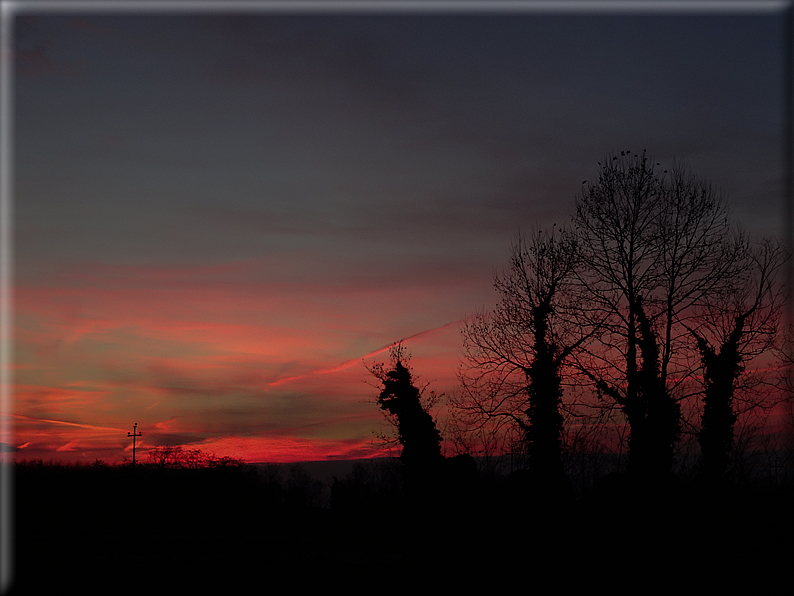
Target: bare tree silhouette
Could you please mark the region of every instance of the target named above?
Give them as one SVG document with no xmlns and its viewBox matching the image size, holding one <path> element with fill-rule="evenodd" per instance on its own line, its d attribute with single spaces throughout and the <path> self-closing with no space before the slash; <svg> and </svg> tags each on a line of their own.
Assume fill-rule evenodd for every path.
<svg viewBox="0 0 794 596">
<path fill-rule="evenodd" d="M 724 291 L 740 269 L 744 245 L 742 236 L 735 234 L 730 226 L 726 200 L 709 185 L 692 174 L 678 162 L 669 170 L 662 170 L 646 155 L 622 151 L 599 162 L 598 178 L 587 185 L 577 200 L 574 221 L 579 256 L 578 279 L 587 298 L 579 314 L 582 324 L 598 330 L 598 340 L 590 343 L 579 359 L 580 368 L 594 384 L 599 396 L 619 405 L 630 424 L 629 471 L 640 477 L 658 479 L 671 473 L 674 449 L 680 433 L 680 393 L 694 367 L 692 361 L 691 336 L 679 322 L 708 296 Z"/>
<path fill-rule="evenodd" d="M 518 428 L 527 452 L 529 468 L 540 481 L 558 484 L 564 477 L 561 453 L 561 443 L 564 419 L 561 409 L 563 395 L 562 370 L 569 355 L 585 338 L 562 315 L 574 300 L 573 274 L 577 261 L 576 246 L 573 236 L 564 230 L 552 229 L 551 233 L 538 230 L 530 239 L 519 237 L 512 247 L 509 268 L 495 278 L 494 285 L 501 297 L 495 311 L 473 315 L 462 330 L 466 361 L 459 374 L 463 391 L 451 400 L 464 429 L 477 430 L 490 425 L 495 432 L 505 425 Z"/>
<path fill-rule="evenodd" d="M 149 463 L 160 468 L 183 469 L 215 468 L 220 467 L 239 467 L 244 465 L 244 460 L 227 456 L 219 457 L 212 453 L 207 453 L 199 449 L 185 449 L 180 445 L 155 446 L 147 452 Z"/>
<path fill-rule="evenodd" d="M 734 445 L 734 429 L 737 413 L 734 403 L 734 395 L 747 363 L 755 357 L 771 350 L 776 344 L 784 300 L 783 287 L 776 275 L 789 257 L 778 242 L 766 237 L 755 247 L 748 246 L 742 260 L 741 274 L 736 276 L 721 291 L 708 294 L 696 310 L 695 327 L 686 325 L 697 344 L 702 363 L 704 392 L 702 423 L 697 437 L 701 448 L 700 469 L 705 478 L 712 481 L 722 478 L 728 468 L 730 452 Z M 767 386 L 746 401 L 744 409 L 773 406 L 776 400 L 770 398 Z"/>
</svg>

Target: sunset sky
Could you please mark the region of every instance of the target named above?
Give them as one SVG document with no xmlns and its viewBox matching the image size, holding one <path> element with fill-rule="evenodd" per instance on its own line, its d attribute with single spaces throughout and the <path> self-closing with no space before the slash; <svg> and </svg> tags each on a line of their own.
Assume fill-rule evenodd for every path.
<svg viewBox="0 0 794 596">
<path fill-rule="evenodd" d="M 9 428 L 0 441 L 17 449 L 17 458 L 115 462 L 132 455 L 127 433 L 138 423 L 140 458 L 150 446 L 173 444 L 261 462 L 366 457 L 381 453 L 373 432 L 386 430 L 365 365 L 388 360 L 388 345 L 405 337 L 415 372 L 438 392 L 454 392 L 461 353 L 460 328 L 465 317 L 495 304 L 492 275 L 506 263 L 510 242 L 519 231 L 569 222 L 576 195 L 608 151 L 645 148 L 664 165 L 679 157 L 728 194 L 735 218 L 754 233 L 784 236 L 784 3 L 738 3 L 734 11 L 542 10 L 529 4 L 501 13 L 447 7 L 434 12 L 354 10 L 272 11 L 264 4 L 227 11 L 144 12 L 139 9 L 90 12 L 19 5 L 3 18 L 14 18 L 14 251 L 13 408 L 4 414 Z"/>
</svg>

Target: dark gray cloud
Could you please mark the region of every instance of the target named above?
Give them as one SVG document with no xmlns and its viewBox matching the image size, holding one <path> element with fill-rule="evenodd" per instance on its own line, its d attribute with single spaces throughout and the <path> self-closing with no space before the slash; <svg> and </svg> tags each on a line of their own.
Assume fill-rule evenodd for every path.
<svg viewBox="0 0 794 596">
<path fill-rule="evenodd" d="M 773 225 L 772 217 L 781 192 L 782 110 L 781 20 L 777 15 L 708 16 L 542 15 L 245 15 L 25 17 L 17 21 L 18 59 L 36 55 L 41 63 L 82 65 L 80 74 L 65 80 L 39 68 L 19 77 L 16 158 L 18 256 L 23 274 L 38 263 L 88 259 L 92 254 L 126 262 L 235 260 L 288 252 L 300 245 L 322 247 L 324 259 L 355 260 L 361 244 L 369 243 L 378 254 L 398 256 L 418 247 L 433 255 L 446 250 L 451 261 L 471 258 L 467 246 L 497 246 L 496 237 L 506 240 L 517 228 L 566 220 L 581 180 L 594 176 L 597 162 L 610 149 L 647 149 L 664 163 L 679 156 L 725 191 L 757 228 Z M 754 212 L 743 205 L 762 203 L 766 208 Z"/>
</svg>

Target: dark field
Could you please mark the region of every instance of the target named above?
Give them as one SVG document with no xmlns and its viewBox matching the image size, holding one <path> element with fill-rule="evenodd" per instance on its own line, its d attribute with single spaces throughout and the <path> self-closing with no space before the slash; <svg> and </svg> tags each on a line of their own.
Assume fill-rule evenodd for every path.
<svg viewBox="0 0 794 596">
<path fill-rule="evenodd" d="M 396 459 L 353 466 L 335 482 L 325 483 L 299 466 L 235 466 L 199 469 L 93 466 L 17 465 L 14 471 L 16 538 L 14 594 L 40 594 L 76 588 L 78 594 L 302 593 L 309 588 L 377 593 L 432 584 L 445 593 L 455 587 L 483 583 L 493 590 L 520 582 L 522 591 L 553 582 L 558 586 L 632 584 L 638 589 L 652 584 L 706 588 L 779 577 L 790 583 L 794 523 L 792 486 L 707 489 L 673 482 L 664 487 L 640 488 L 615 475 L 584 496 L 565 492 L 547 496 L 523 474 L 487 479 L 465 470 L 438 476 L 431 486 L 406 492 Z"/>
</svg>

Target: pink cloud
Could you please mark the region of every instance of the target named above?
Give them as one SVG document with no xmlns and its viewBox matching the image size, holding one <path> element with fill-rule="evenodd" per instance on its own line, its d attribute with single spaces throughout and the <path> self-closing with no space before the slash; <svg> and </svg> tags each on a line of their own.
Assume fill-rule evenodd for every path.
<svg viewBox="0 0 794 596">
<path fill-rule="evenodd" d="M 370 379 L 363 361 L 386 360 L 389 347 L 402 338 L 414 356 L 412 363 L 420 377 L 434 381 L 451 379 L 457 365 L 458 321 L 427 324 L 435 315 L 411 316 L 417 305 L 444 301 L 429 288 L 377 289 L 360 284 L 347 288 L 325 283 L 299 284 L 265 280 L 262 261 L 246 261 L 203 267 L 163 268 L 94 264 L 63 270 L 51 284 L 17 286 L 17 406 L 27 419 L 16 418 L 15 427 L 21 442 L 30 442 L 29 453 L 60 447 L 79 437 L 81 449 L 71 452 L 75 457 L 96 455 L 112 460 L 127 447 L 126 426 L 136 420 L 145 431 L 144 444 L 161 434 L 170 440 L 203 441 L 211 437 L 267 435 L 258 445 L 272 445 L 278 454 L 301 459 L 316 456 L 339 441 L 368 441 L 382 419 L 371 399 L 376 390 L 365 383 Z M 99 429 L 115 426 L 110 437 Z M 289 449 L 277 441 L 288 440 Z"/>
<path fill-rule="evenodd" d="M 169 419 L 165 421 L 159 422 L 154 424 L 155 428 L 162 431 L 170 431 L 172 426 L 174 422 L 178 417 L 174 416 Z"/>
<path fill-rule="evenodd" d="M 29 423 L 43 423 L 53 425 L 58 425 L 75 427 L 92 431 L 98 431 L 107 434 L 107 432 L 114 433 L 118 432 L 119 433 L 124 432 L 123 429 L 86 424 L 77 423 L 66 421 L 38 418 L 14 414 L 6 413 L 3 415 L 22 421 Z"/>
<path fill-rule="evenodd" d="M 291 437 L 281 437 L 277 439 L 249 438 L 229 436 L 218 439 L 209 440 L 198 446 L 203 450 L 221 456 L 241 457 L 249 462 L 289 463 L 287 462 L 380 457 L 386 453 L 383 446 L 378 445 L 367 439 L 328 440 L 324 441 L 314 440 L 310 441 Z"/>
<path fill-rule="evenodd" d="M 368 353 L 358 358 L 352 359 L 333 367 L 315 370 L 307 374 L 282 378 L 267 384 L 271 387 L 281 385 L 293 381 L 306 378 L 310 375 L 330 374 L 339 372 L 349 368 L 355 365 L 360 365 L 365 360 L 386 353 L 393 347 L 402 342 L 407 347 L 409 340 L 416 340 L 424 336 L 437 332 L 442 331 L 454 325 L 459 325 L 461 321 L 454 321 L 441 326 L 420 332 L 409 336 Z"/>
<path fill-rule="evenodd" d="M 78 440 L 72 440 L 56 449 L 57 452 L 66 452 L 75 451 L 78 444 Z"/>
</svg>

